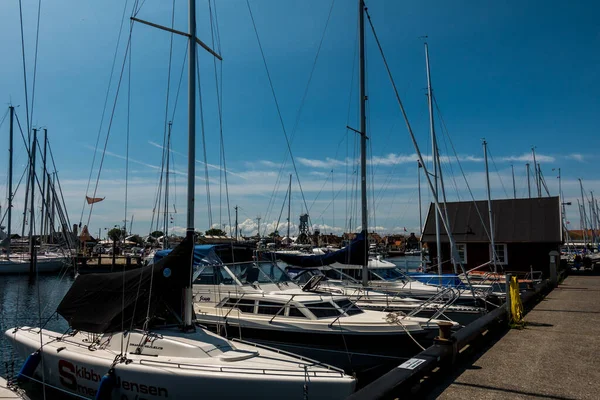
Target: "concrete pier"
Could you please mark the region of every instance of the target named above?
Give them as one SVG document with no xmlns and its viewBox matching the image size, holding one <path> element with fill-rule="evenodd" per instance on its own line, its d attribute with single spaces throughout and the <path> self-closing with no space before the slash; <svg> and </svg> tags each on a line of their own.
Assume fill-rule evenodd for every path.
<svg viewBox="0 0 600 400">
<path fill-rule="evenodd" d="M 427 398 L 436 398 L 448 400 L 481 399 L 598 399 L 600 394 L 600 276 L 577 276 L 571 275 L 525 316 L 526 326 L 523 330 L 512 329 L 500 338 L 487 350 L 456 366 L 456 372 L 426 395 Z"/>
</svg>

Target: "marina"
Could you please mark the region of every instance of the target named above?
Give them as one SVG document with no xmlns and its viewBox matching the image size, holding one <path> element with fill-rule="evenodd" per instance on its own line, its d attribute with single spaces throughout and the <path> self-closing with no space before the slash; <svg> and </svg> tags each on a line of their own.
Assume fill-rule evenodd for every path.
<svg viewBox="0 0 600 400">
<path fill-rule="evenodd" d="M 600 276 L 600 185 L 593 167 L 599 122 L 593 111 L 600 82 L 586 70 L 600 64 L 596 54 L 572 50 L 586 41 L 588 49 L 598 43 L 593 5 L 564 9 L 516 4 L 451 7 L 441 2 L 433 7 L 387 0 L 275 2 L 206 0 L 109 2 L 104 6 L 78 2 L 49 6 L 33 0 L 21 0 L 0 5 L 0 33 L 9 38 L 2 46 L 8 62 L 0 78 L 7 97 L 0 124 L 0 150 L 6 155 L 7 169 L 0 172 L 0 399 L 92 399 L 96 400 L 205 399 L 410 399 L 518 398 L 593 399 L 600 389 L 597 355 Z M 542 24 L 540 38 L 529 31 L 536 18 Z M 515 38 L 530 36 L 533 44 Z"/>
</svg>

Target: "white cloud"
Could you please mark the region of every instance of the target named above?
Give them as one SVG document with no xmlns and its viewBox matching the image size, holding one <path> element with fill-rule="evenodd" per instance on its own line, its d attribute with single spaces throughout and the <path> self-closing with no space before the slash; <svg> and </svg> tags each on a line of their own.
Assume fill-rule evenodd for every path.
<svg viewBox="0 0 600 400">
<path fill-rule="evenodd" d="M 564 157 L 567 159 L 569 159 L 574 160 L 579 162 L 583 162 L 586 157 L 582 154 L 578 153 L 572 153 Z"/>
<path fill-rule="evenodd" d="M 530 153 L 523 153 L 522 155 L 516 156 L 507 156 L 499 158 L 501 161 L 514 162 L 514 161 L 521 162 L 533 162 L 533 155 Z M 540 154 L 536 154 L 536 162 L 548 162 L 550 163 L 556 161 L 555 157 L 547 155 Z"/>
</svg>

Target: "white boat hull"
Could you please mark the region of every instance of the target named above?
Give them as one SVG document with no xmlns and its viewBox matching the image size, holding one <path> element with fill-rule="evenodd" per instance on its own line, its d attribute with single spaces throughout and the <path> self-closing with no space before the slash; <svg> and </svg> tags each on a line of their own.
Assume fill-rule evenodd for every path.
<svg viewBox="0 0 600 400">
<path fill-rule="evenodd" d="M 15 258 L 5 259 L 0 259 L 0 275 L 7 274 L 25 274 L 29 273 L 30 267 L 30 260 L 27 258 Z M 47 258 L 40 256 L 37 260 L 37 271 L 41 273 L 49 273 L 61 271 L 69 262 L 68 258 L 64 257 L 52 257 Z"/>
<path fill-rule="evenodd" d="M 205 331 L 189 334 L 193 340 L 186 340 L 176 336 L 162 336 L 138 342 L 139 338 L 144 337 L 141 332 L 130 332 L 131 339 L 125 341 L 129 346 L 129 350 L 143 348 L 138 355 L 136 351 L 123 352 L 128 362 L 114 363 L 120 353 L 121 334 L 106 339 L 107 335 L 102 336 L 107 346 L 88 341 L 90 334 L 80 333 L 70 336 L 44 330 L 41 337 L 38 328 L 24 328 L 17 330 L 11 329 L 5 334 L 23 359 L 40 348 L 40 341 L 45 343 L 42 353 L 42 361 L 36 370 L 36 378 L 60 390 L 88 398 L 95 398 L 102 378 L 113 365 L 116 384 L 112 391 L 112 399 L 168 399 L 278 398 L 303 399 L 307 387 L 308 398 L 345 398 L 354 391 L 355 380 L 337 370 L 325 367 L 290 355 L 282 354 L 237 342 L 234 351 L 222 353 L 220 357 L 192 358 L 195 352 L 210 352 L 209 346 L 205 348 L 193 339 L 196 335 L 201 339 L 217 340 Z"/>
</svg>

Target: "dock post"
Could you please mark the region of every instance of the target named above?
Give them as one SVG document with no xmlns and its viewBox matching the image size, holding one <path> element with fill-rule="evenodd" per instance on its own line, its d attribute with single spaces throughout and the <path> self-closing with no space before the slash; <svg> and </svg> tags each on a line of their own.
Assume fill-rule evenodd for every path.
<svg viewBox="0 0 600 400">
<path fill-rule="evenodd" d="M 131 256 L 127 256 L 126 259 L 126 269 L 131 269 Z"/>
<path fill-rule="evenodd" d="M 508 324 L 510 324 L 512 319 L 511 308 L 510 286 L 510 282 L 511 280 L 512 274 L 508 273 L 505 273 L 505 289 L 506 297 L 505 304 L 507 316 L 507 320 Z"/>
<path fill-rule="evenodd" d="M 115 268 L 116 262 L 116 242 L 117 241 L 113 240 L 112 255 L 112 262 L 111 271 Z"/>
<path fill-rule="evenodd" d="M 100 253 L 98 253 L 98 266 L 100 267 L 102 264 L 102 254 Z"/>
<path fill-rule="evenodd" d="M 558 285 L 558 281 L 557 276 L 558 265 L 560 258 L 559 253 L 554 250 L 549 252 L 550 263 L 549 266 L 550 281 L 552 286 L 555 287 Z"/>
</svg>

